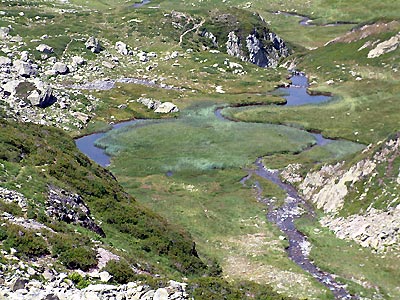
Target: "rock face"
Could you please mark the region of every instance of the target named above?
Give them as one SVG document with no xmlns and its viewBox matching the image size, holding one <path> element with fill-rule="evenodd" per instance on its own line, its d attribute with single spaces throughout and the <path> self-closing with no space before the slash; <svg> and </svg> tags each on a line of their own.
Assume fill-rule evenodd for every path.
<svg viewBox="0 0 400 300">
<path fill-rule="evenodd" d="M 248 61 L 261 67 L 277 67 L 280 59 L 289 56 L 289 50 L 283 40 L 273 32 L 269 32 L 265 28 L 261 30 L 254 29 L 253 32 L 246 37 L 245 43 L 247 50 L 246 52 L 243 48 L 243 44 L 240 38 L 236 35 L 234 31 L 231 31 L 228 36 L 228 40 L 226 44 L 226 49 L 228 54 L 239 58 L 244 61 Z"/>
<path fill-rule="evenodd" d="M 387 53 L 391 52 L 397 49 L 400 44 L 400 31 L 399 33 L 392 37 L 388 40 L 377 44 L 375 48 L 369 51 L 368 56 L 368 58 L 375 58 Z"/>
<path fill-rule="evenodd" d="M 231 31 L 228 35 L 228 40 L 226 44 L 226 46 L 227 54 L 233 56 L 238 57 L 243 60 L 245 60 L 245 58 L 246 57 L 242 56 L 242 45 L 238 36 L 237 37 L 234 31 Z"/>
<path fill-rule="evenodd" d="M 78 194 L 74 194 L 53 186 L 50 186 L 46 206 L 46 212 L 49 216 L 68 223 L 71 223 L 82 226 L 99 234 L 100 236 L 105 237 L 105 234 L 101 227 L 95 223 L 95 221 L 91 218 L 89 209 L 84 203 L 82 198 Z"/>
<path fill-rule="evenodd" d="M 94 53 L 99 53 L 101 51 L 101 47 L 100 43 L 98 39 L 92 36 L 93 37 L 89 37 L 85 44 L 86 48 L 90 50 Z"/>
</svg>

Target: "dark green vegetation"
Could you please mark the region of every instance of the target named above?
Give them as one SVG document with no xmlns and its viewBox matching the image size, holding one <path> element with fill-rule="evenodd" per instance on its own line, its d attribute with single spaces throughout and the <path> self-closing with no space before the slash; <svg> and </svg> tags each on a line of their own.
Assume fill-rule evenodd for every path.
<svg viewBox="0 0 400 300">
<path fill-rule="evenodd" d="M 160 271 L 172 274 L 202 274 L 207 272 L 207 267 L 198 257 L 189 235 L 182 230 L 169 224 L 164 220 L 139 204 L 124 192 L 109 172 L 91 162 L 82 154 L 77 151 L 72 140 L 58 130 L 34 125 L 9 123 L 2 121 L 1 126 L 2 134 L 0 140 L 0 156 L 3 168 L 1 179 L 5 187 L 12 188 L 19 186 L 32 205 L 30 216 L 61 233 L 48 240 L 53 253 L 66 267 L 87 269 L 96 264 L 94 248 L 90 238 L 100 239 L 89 232 L 82 232 L 82 236 L 73 233 L 74 226 L 67 227 L 58 221 L 47 217 L 44 212 L 47 194 L 47 187 L 51 184 L 80 194 L 96 219 L 101 221 L 107 238 L 102 242 L 129 249 L 126 256 L 133 264 L 140 263 L 146 270 L 154 272 Z M 6 245 L 14 246 L 26 255 L 44 254 L 48 251 L 42 238 L 33 235 L 25 242 L 33 245 L 25 249 L 15 231 L 10 229 L 3 236 Z M 156 263 L 156 259 L 164 262 L 160 266 Z"/>
</svg>

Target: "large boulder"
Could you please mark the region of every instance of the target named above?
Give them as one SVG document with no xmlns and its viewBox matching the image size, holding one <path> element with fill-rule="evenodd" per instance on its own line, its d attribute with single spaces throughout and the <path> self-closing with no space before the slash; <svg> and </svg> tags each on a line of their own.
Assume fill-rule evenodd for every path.
<svg viewBox="0 0 400 300">
<path fill-rule="evenodd" d="M 86 48 L 90 50 L 94 53 L 99 53 L 101 51 L 101 47 L 100 43 L 98 39 L 92 36 L 86 41 L 85 45 L 86 47 Z"/>
<path fill-rule="evenodd" d="M 49 54 L 53 53 L 54 51 L 52 47 L 45 44 L 41 44 L 36 47 L 36 50 L 42 53 Z"/>
<path fill-rule="evenodd" d="M 82 65 L 86 63 L 85 59 L 80 56 L 75 56 L 73 57 L 72 58 L 72 65 L 74 66 L 78 66 Z"/>
<path fill-rule="evenodd" d="M 3 91 L 8 95 L 15 95 L 16 91 L 16 89 L 19 85 L 22 82 L 19 80 L 10 80 L 2 86 Z"/>
<path fill-rule="evenodd" d="M 14 67 L 16 71 L 19 76 L 28 77 L 33 76 L 37 74 L 37 70 L 33 65 L 28 62 L 26 62 L 19 60 L 15 60 L 13 64 Z"/>
<path fill-rule="evenodd" d="M 67 65 L 61 62 L 57 62 L 53 65 L 52 69 L 56 74 L 60 74 L 63 75 L 69 73 L 69 70 Z"/>
<path fill-rule="evenodd" d="M 179 112 L 179 111 L 178 107 L 174 104 L 170 102 L 163 102 L 165 103 L 161 103 L 154 112 L 159 113 L 172 113 Z"/>
<path fill-rule="evenodd" d="M 31 94 L 26 98 L 30 101 L 31 105 L 36 106 L 43 108 L 47 107 L 53 104 L 56 100 L 52 93 L 52 89 L 49 87 L 42 89 L 37 89 L 31 92 Z"/>
</svg>

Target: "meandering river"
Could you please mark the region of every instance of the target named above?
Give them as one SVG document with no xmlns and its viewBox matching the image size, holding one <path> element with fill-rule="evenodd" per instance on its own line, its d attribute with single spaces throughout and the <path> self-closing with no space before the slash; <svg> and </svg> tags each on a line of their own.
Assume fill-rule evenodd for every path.
<svg viewBox="0 0 400 300">
<path fill-rule="evenodd" d="M 311 245 L 307 242 L 307 237 L 298 230 L 295 225 L 295 220 L 306 214 L 312 217 L 314 213 L 312 206 L 307 203 L 297 192 L 295 188 L 290 185 L 285 183 L 280 179 L 278 171 L 270 170 L 264 166 L 261 158 L 257 158 L 254 164 L 256 168 L 248 171 L 248 175 L 240 181 L 244 184 L 255 174 L 273 182 L 286 192 L 287 196 L 283 205 L 276 207 L 266 199 L 261 198 L 262 188 L 257 182 L 255 187 L 258 191 L 257 196 L 257 200 L 267 204 L 268 208 L 267 219 L 271 222 L 275 223 L 289 241 L 288 255 L 293 261 L 332 291 L 336 299 L 357 299 L 351 295 L 344 286 L 335 281 L 334 275 L 323 271 L 316 266 L 308 257 Z M 292 84 L 288 87 L 284 88 L 279 88 L 278 91 L 284 93 L 284 97 L 287 101 L 287 105 L 292 106 L 313 103 L 318 103 L 327 101 L 331 98 L 325 95 L 311 95 L 307 93 L 308 82 L 306 77 L 302 74 L 298 74 L 291 77 Z M 105 133 L 95 133 L 76 140 L 77 147 L 85 154 L 102 166 L 108 166 L 110 163 L 110 158 L 103 150 L 95 146 L 95 141 L 103 137 Z M 142 122 L 142 127 L 153 122 L 150 120 L 134 120 L 113 125 L 113 130 Z M 333 141 L 325 138 L 320 134 L 312 133 L 315 139 L 317 145 L 322 146 Z M 223 116 L 223 108 L 219 108 L 215 110 L 215 116 L 222 122 L 232 122 Z"/>
</svg>

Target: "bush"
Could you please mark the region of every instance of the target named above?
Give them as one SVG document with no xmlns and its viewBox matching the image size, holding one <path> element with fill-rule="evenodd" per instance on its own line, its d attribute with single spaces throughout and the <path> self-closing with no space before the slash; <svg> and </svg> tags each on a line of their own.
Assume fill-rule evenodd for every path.
<svg viewBox="0 0 400 300">
<path fill-rule="evenodd" d="M 97 262 L 96 255 L 96 251 L 90 248 L 86 247 L 78 247 L 69 249 L 61 254 L 59 258 L 62 263 L 69 269 L 80 269 L 84 271 L 88 271 L 92 267 L 96 266 Z"/>
<path fill-rule="evenodd" d="M 126 261 L 121 260 L 117 261 L 115 260 L 111 260 L 109 261 L 108 261 L 104 269 L 106 271 L 109 273 L 113 276 L 112 280 L 117 283 L 124 284 L 129 282 L 135 280 L 135 274 L 132 269 Z"/>
<path fill-rule="evenodd" d="M 14 248 L 18 251 L 15 256 L 22 257 L 35 257 L 44 255 L 49 253 L 45 240 L 40 236 L 36 235 L 36 234 L 21 227 L 15 225 L 11 225 L 6 228 L 0 229 L 0 239 L 4 239 L 3 244 L 4 248 L 8 251 L 12 248 Z"/>
<path fill-rule="evenodd" d="M 68 277 L 75 285 L 78 289 L 82 289 L 88 287 L 90 283 L 90 281 L 80 275 L 81 274 L 76 273 L 72 273 L 68 275 Z"/>
</svg>

